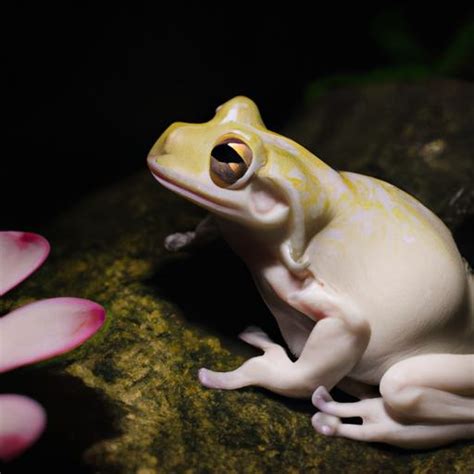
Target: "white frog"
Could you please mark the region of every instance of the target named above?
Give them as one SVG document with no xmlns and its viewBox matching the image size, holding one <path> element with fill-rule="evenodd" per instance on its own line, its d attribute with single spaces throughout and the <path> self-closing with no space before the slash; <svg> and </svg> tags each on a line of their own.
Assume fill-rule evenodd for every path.
<svg viewBox="0 0 474 474">
<path fill-rule="evenodd" d="M 210 211 L 215 226 L 239 256 L 245 261 L 295 360 L 259 328 L 249 327 L 239 337 L 264 352 L 231 372 L 218 372 L 202 368 L 198 377 L 204 386 L 217 389 L 233 389 L 255 385 L 289 397 L 310 397 L 319 411 L 312 418 L 313 427 L 322 435 L 383 442 L 408 448 L 433 447 L 474 436 L 474 281 L 445 224 L 413 197 L 386 182 L 359 174 L 336 171 L 298 144 L 265 128 L 256 105 L 248 98 L 238 96 L 218 108 L 214 119 L 202 124 L 174 123 L 163 133 L 148 155 L 148 164 L 155 178 L 165 187 Z M 211 219 L 207 218 L 195 231 L 168 236 L 166 247 L 176 250 L 208 238 L 212 233 Z M 352 403 L 337 403 L 328 392 L 336 386 L 360 399 Z M 344 422 L 346 417 L 362 417 L 361 426 Z"/>
</svg>

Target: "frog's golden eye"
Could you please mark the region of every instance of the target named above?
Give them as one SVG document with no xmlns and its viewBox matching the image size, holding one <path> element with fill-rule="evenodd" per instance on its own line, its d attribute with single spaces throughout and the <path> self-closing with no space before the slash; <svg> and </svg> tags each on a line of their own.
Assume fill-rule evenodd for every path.
<svg viewBox="0 0 474 474">
<path fill-rule="evenodd" d="M 212 179 L 215 184 L 221 187 L 229 187 L 241 178 L 247 172 L 252 160 L 252 152 L 249 146 L 240 140 L 236 139 L 229 139 L 222 143 L 215 146 L 211 153 L 210 174 Z"/>
</svg>

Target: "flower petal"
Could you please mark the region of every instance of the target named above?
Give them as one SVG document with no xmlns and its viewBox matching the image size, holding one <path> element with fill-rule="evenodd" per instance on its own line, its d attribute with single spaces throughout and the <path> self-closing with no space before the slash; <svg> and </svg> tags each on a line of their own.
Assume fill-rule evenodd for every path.
<svg viewBox="0 0 474 474">
<path fill-rule="evenodd" d="M 36 441 L 43 431 L 46 423 L 46 415 L 44 410 L 39 403 L 25 396 L 10 394 L 2 394 L 0 397 L 0 459 L 3 461 L 8 461 L 19 455 L 32 444 Z"/>
<path fill-rule="evenodd" d="M 50 246 L 47 240 L 43 237 L 37 234 L 25 232 L 9 231 L 2 231 L 0 234 L 0 296 L 1 296 L 25 279 L 41 265 L 49 254 Z"/>
<path fill-rule="evenodd" d="M 38 301 L 16 309 L 0 319 L 0 373 L 20 366 L 49 358 L 71 350 L 78 346 L 94 334 L 103 324 L 105 317 L 105 311 L 103 307 L 92 301 L 76 298 L 62 297 Z"/>
</svg>

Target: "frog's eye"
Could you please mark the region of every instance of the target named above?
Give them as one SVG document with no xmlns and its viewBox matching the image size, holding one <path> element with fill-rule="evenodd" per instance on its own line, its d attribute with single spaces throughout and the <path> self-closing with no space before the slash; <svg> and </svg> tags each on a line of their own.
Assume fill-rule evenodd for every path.
<svg viewBox="0 0 474 474">
<path fill-rule="evenodd" d="M 210 174 L 212 179 L 215 184 L 221 187 L 229 187 L 241 178 L 247 172 L 252 160 L 252 152 L 249 146 L 237 139 L 229 139 L 222 143 L 215 146 L 211 153 Z"/>
</svg>

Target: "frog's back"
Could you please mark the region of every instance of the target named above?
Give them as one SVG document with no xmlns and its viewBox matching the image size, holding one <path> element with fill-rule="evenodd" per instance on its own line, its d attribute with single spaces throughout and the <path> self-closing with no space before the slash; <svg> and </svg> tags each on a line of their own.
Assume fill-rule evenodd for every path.
<svg viewBox="0 0 474 474">
<path fill-rule="evenodd" d="M 433 233 L 437 238 L 441 238 L 458 252 L 450 231 L 438 216 L 410 194 L 383 180 L 356 173 L 348 172 L 340 172 L 341 175 L 354 193 L 357 201 L 359 205 L 365 208 L 377 208 L 389 217 L 398 220 L 404 220 L 418 223 L 422 225 L 424 232 Z"/>
</svg>

